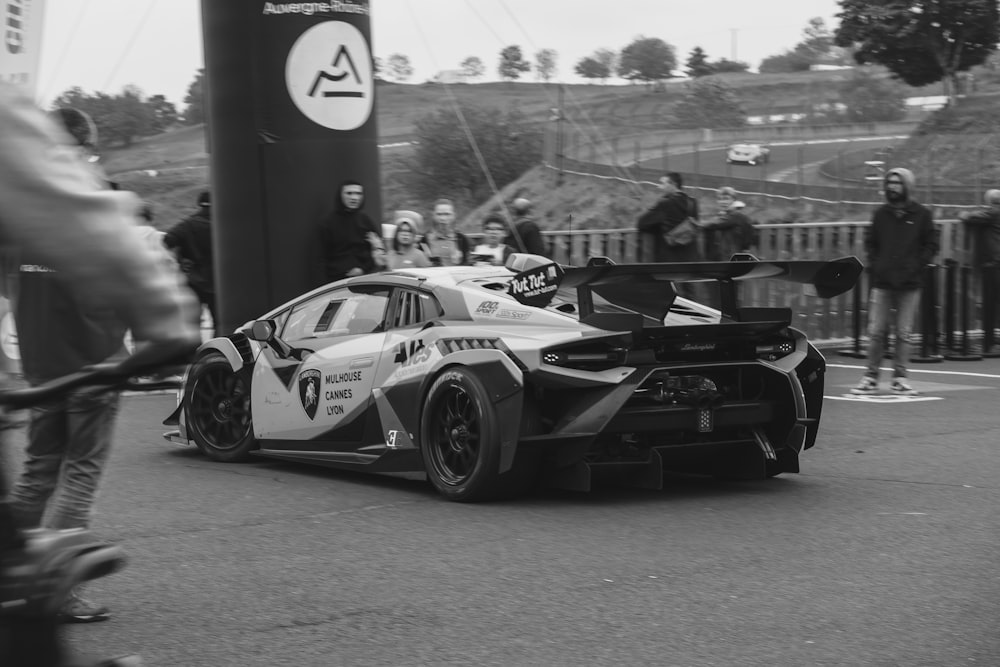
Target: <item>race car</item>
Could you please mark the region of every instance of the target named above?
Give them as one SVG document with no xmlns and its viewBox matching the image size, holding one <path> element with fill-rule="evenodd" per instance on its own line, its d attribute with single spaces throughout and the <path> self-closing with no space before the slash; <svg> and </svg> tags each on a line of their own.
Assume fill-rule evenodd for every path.
<svg viewBox="0 0 1000 667">
<path fill-rule="evenodd" d="M 765 145 L 757 143 L 737 143 L 729 146 L 727 150 L 726 159 L 727 163 L 732 164 L 747 164 L 752 166 L 769 162 L 770 154 L 770 148 Z"/>
<path fill-rule="evenodd" d="M 164 435 L 170 440 L 195 445 L 210 458 L 228 463 L 261 456 L 378 473 L 423 472 L 442 496 L 455 501 L 477 501 L 518 493 L 534 482 L 583 491 L 604 480 L 660 489 L 667 470 L 744 478 L 762 478 L 799 470 L 799 454 L 816 441 L 822 404 L 825 360 L 803 333 L 791 327 L 791 309 L 740 307 L 736 299 L 739 282 L 755 279 L 778 279 L 811 284 L 817 295 L 828 297 L 850 290 L 860 274 L 861 264 L 855 257 L 829 261 L 759 261 L 747 254 L 732 262 L 626 264 L 595 257 L 586 267 L 565 267 L 535 255 L 512 254 L 505 266 L 453 267 L 398 270 L 345 279 L 317 289 L 276 308 L 229 335 L 206 341 L 184 374 L 176 411 L 163 422 L 178 428 Z M 716 288 L 719 310 L 676 295 L 677 281 L 696 281 Z"/>
</svg>

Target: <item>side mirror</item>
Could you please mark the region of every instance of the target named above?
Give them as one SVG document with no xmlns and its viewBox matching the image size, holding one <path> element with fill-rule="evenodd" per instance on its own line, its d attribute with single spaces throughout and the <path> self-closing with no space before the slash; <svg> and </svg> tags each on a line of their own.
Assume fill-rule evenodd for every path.
<svg viewBox="0 0 1000 667">
<path fill-rule="evenodd" d="M 248 333 L 249 338 L 258 342 L 268 343 L 273 340 L 276 333 L 276 323 L 272 320 L 257 320 L 252 323 Z"/>
</svg>

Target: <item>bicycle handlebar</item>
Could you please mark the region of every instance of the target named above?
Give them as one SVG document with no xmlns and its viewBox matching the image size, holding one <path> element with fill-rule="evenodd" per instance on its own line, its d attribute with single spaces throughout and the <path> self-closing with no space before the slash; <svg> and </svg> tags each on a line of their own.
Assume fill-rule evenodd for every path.
<svg viewBox="0 0 1000 667">
<path fill-rule="evenodd" d="M 152 381 L 139 383 L 131 381 L 134 376 L 141 375 L 169 366 L 183 365 L 189 362 L 196 348 L 196 344 L 180 340 L 142 343 L 132 355 L 119 362 L 98 364 L 86 367 L 74 373 L 31 387 L 0 390 L 0 407 L 11 409 L 20 409 L 33 406 L 59 397 L 75 389 L 86 386 L 98 386 L 146 391 L 165 388 L 176 388 L 176 383 Z"/>
</svg>

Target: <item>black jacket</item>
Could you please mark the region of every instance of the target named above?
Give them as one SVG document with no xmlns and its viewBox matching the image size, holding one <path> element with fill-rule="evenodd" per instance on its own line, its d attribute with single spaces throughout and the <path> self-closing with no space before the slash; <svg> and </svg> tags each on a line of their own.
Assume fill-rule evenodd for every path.
<svg viewBox="0 0 1000 667">
<path fill-rule="evenodd" d="M 908 201 L 903 206 L 883 205 L 876 210 L 866 235 L 865 244 L 872 287 L 884 289 L 915 289 L 922 287 L 922 269 L 933 260 L 938 250 L 936 232 L 930 211 L 919 203 Z"/>
<path fill-rule="evenodd" d="M 503 243 L 511 248 L 511 252 L 528 253 L 547 257 L 545 243 L 539 227 L 532 218 L 525 216 L 515 222 L 515 232 L 509 233 Z"/>
<path fill-rule="evenodd" d="M 362 209 L 350 210 L 346 208 L 339 196 L 334 211 L 321 222 L 319 233 L 321 259 L 326 281 L 333 281 L 346 277 L 347 273 L 355 268 L 361 268 L 364 273 L 372 273 L 376 268 L 371 245 L 368 239 L 369 232 L 381 239 L 381 232 L 374 222 Z"/>
<path fill-rule="evenodd" d="M 697 261 L 699 257 L 698 244 L 694 242 L 686 246 L 668 247 L 664 239 L 664 234 L 675 227 L 688 217 L 699 218 L 698 201 L 683 192 L 679 191 L 671 195 L 660 199 L 637 219 L 637 227 L 639 231 L 651 235 L 654 243 L 654 261 Z"/>
<path fill-rule="evenodd" d="M 163 241 L 165 246 L 174 251 L 190 285 L 195 289 L 205 292 L 214 292 L 214 265 L 212 243 L 211 214 L 209 208 L 202 207 L 199 211 L 179 222 L 166 232 Z"/>
<path fill-rule="evenodd" d="M 964 221 L 972 235 L 973 264 L 977 269 L 987 264 L 1000 264 L 1000 210 L 988 208 L 971 213 Z"/>
</svg>

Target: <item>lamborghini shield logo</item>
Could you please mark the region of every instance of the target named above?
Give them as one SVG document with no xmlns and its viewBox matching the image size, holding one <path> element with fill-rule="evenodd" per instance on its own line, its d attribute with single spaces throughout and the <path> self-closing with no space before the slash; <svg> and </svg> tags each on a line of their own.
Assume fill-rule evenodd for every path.
<svg viewBox="0 0 1000 667">
<path fill-rule="evenodd" d="M 319 370 L 312 369 L 302 371 L 299 375 L 298 382 L 300 398 L 303 409 L 309 418 L 313 420 L 318 408 L 318 402 L 320 390 L 321 374 Z"/>
</svg>

